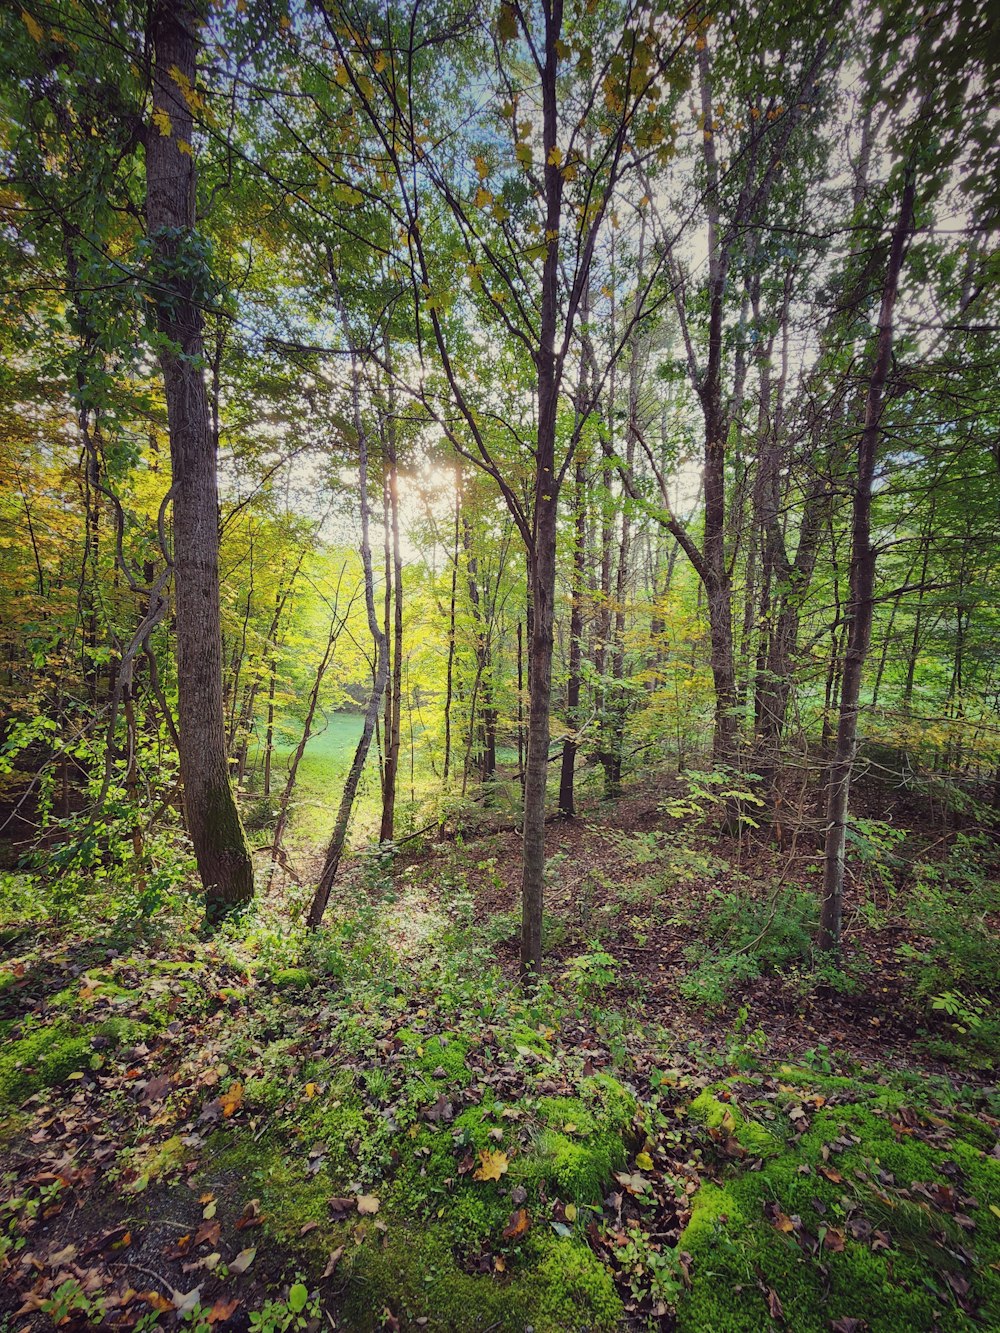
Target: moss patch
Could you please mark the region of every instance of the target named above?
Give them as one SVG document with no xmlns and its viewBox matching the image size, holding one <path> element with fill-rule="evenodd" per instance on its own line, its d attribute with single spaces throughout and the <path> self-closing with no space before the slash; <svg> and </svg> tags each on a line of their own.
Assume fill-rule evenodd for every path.
<svg viewBox="0 0 1000 1333">
<path fill-rule="evenodd" d="M 720 1183 L 702 1186 L 679 1247 L 692 1255 L 692 1285 L 677 1310 L 681 1333 L 723 1328 L 729 1333 L 756 1333 L 770 1324 L 766 1287 L 782 1302 L 785 1324 L 800 1333 L 821 1333 L 834 1319 L 863 1319 L 873 1331 L 965 1329 L 971 1324 L 962 1299 L 972 1303 L 987 1327 L 1000 1327 L 1000 1215 L 1000 1161 L 983 1151 L 981 1127 L 971 1136 L 962 1120 L 897 1114 L 901 1100 L 879 1084 L 862 1084 L 827 1088 L 844 1098 L 850 1088 L 855 1100 L 817 1110 L 804 1131 L 784 1144 L 740 1110 L 707 1092 L 689 1110 L 711 1128 L 725 1127 L 749 1152 L 766 1158 L 758 1171 L 730 1165 Z"/>
<path fill-rule="evenodd" d="M 558 1235 L 552 1224 L 553 1201 L 599 1204 L 614 1170 L 624 1165 L 637 1104 L 631 1093 L 611 1078 L 582 1079 L 578 1098 L 545 1097 L 512 1106 L 486 1091 L 481 1103 L 460 1109 L 449 1121 L 432 1121 L 424 1114 L 397 1122 L 366 1102 L 345 1071 L 319 1095 L 297 1103 L 262 1141 L 250 1145 L 222 1129 L 211 1144 L 212 1172 L 240 1182 L 240 1193 L 259 1199 L 266 1233 L 308 1262 L 323 1262 L 333 1247 L 347 1243 L 341 1266 L 349 1276 L 345 1325 L 360 1330 L 382 1328 L 387 1309 L 404 1328 L 442 1330 L 490 1329 L 521 1333 L 529 1325 L 539 1333 L 614 1329 L 623 1311 L 611 1275 L 587 1244 L 582 1220 Z M 411 1083 L 416 1084 L 426 1113 L 428 1091 L 467 1080 L 466 1041 L 408 1036 L 403 1070 L 417 1075 L 405 1081 L 395 1108 L 405 1110 Z M 352 1195 L 360 1185 L 380 1199 L 377 1219 L 331 1211 L 329 1198 Z M 504 1152 L 508 1167 L 499 1180 L 475 1180 L 480 1152 Z M 503 1237 L 517 1206 L 526 1207 L 531 1222 L 522 1235 Z M 303 1225 L 317 1223 L 302 1237 Z"/>
</svg>

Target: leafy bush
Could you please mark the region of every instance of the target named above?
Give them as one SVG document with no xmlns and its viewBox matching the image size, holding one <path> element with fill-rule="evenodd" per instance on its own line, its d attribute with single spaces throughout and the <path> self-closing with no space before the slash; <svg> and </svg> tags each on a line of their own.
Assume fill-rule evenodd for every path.
<svg viewBox="0 0 1000 1333">
<path fill-rule="evenodd" d="M 946 994 L 960 994 L 972 1001 L 995 990 L 1000 982 L 1000 940 L 990 923 L 990 915 L 1000 910 L 1000 886 L 997 882 L 997 850 L 985 834 L 958 835 L 944 863 L 918 865 L 916 885 L 906 908 L 913 933 L 921 938 L 919 945 L 902 945 L 898 953 L 909 961 L 917 995 L 923 1002 L 946 1012 L 945 1006 L 934 1006 L 934 1000 Z"/>
<path fill-rule="evenodd" d="M 818 911 L 816 898 L 802 890 L 780 888 L 765 899 L 713 890 L 714 906 L 704 925 L 704 934 L 713 946 L 696 945 L 687 950 L 687 958 L 697 966 L 680 982 L 679 990 L 685 998 L 710 1007 L 721 1007 L 730 991 L 768 972 L 781 972 L 810 958 Z"/>
</svg>

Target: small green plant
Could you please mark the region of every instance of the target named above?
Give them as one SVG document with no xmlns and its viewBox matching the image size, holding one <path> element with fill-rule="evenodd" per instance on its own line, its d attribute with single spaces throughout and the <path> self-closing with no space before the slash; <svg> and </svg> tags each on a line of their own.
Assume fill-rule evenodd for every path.
<svg viewBox="0 0 1000 1333">
<path fill-rule="evenodd" d="M 302 1280 L 298 1280 L 289 1288 L 288 1299 L 284 1301 L 268 1299 L 259 1311 L 250 1312 L 249 1327 L 253 1333 L 286 1333 L 291 1330 L 308 1328 L 310 1320 L 319 1318 L 322 1312 L 317 1294 L 311 1294 Z"/>
<path fill-rule="evenodd" d="M 605 992 L 617 979 L 619 963 L 614 956 L 601 949 L 596 949 L 570 959 L 563 975 L 580 998 L 586 1000 L 593 1000 Z"/>
<path fill-rule="evenodd" d="M 70 1322 L 74 1316 L 84 1316 L 100 1324 L 104 1310 L 104 1301 L 99 1297 L 92 1297 L 85 1292 L 79 1280 L 74 1277 L 69 1277 L 59 1284 L 49 1297 L 40 1303 L 40 1309 L 50 1317 L 54 1326 Z"/>
<path fill-rule="evenodd" d="M 986 1009 L 985 1004 L 970 998 L 958 991 L 948 990 L 930 998 L 931 1009 L 947 1016 L 958 1033 L 963 1035 L 981 1026 Z"/>
<path fill-rule="evenodd" d="M 761 808 L 766 804 L 752 789 L 754 783 L 759 781 L 759 775 L 739 773 L 723 765 L 708 772 L 687 771 L 679 777 L 686 790 L 682 796 L 668 799 L 661 807 L 664 813 L 673 818 L 704 819 L 712 807 L 725 806 L 742 827 L 757 828 L 758 824 L 747 812 L 746 807 Z"/>
</svg>

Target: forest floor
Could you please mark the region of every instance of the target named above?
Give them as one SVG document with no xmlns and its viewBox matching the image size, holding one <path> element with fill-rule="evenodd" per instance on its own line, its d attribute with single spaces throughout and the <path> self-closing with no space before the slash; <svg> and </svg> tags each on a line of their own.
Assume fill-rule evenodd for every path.
<svg viewBox="0 0 1000 1333">
<path fill-rule="evenodd" d="M 206 940 L 191 901 L 139 922 L 101 901 L 0 930 L 0 1104 L 3 1120 L 0 1205 L 0 1329 L 85 1328 L 510 1330 L 675 1329 L 693 1333 L 1000 1328 L 1000 1108 L 991 1049 L 916 999 L 909 969 L 924 944 L 912 921 L 898 848 L 856 865 L 849 892 L 845 954 L 836 968 L 810 957 L 817 859 L 806 834 L 781 851 L 765 838 L 725 839 L 652 780 L 550 828 L 546 930 L 549 979 L 531 999 L 516 988 L 518 834 L 488 831 L 349 866 L 325 930 L 307 939 L 298 927 L 305 894 L 289 888 Z M 902 801 L 892 815 L 925 850 L 941 842 Z M 861 793 L 885 818 L 885 792 Z"/>
</svg>

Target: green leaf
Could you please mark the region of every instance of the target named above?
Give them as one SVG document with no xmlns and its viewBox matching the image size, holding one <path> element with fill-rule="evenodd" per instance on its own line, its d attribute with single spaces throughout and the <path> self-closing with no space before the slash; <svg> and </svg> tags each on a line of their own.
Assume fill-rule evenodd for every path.
<svg viewBox="0 0 1000 1333">
<path fill-rule="evenodd" d="M 308 1300 L 308 1290 L 304 1284 L 300 1283 L 295 1283 L 290 1287 L 288 1302 L 289 1307 L 293 1313 L 298 1314 L 305 1308 Z"/>
</svg>

